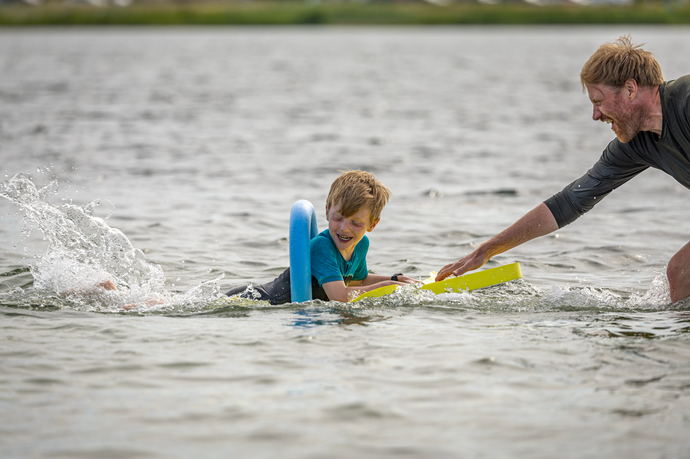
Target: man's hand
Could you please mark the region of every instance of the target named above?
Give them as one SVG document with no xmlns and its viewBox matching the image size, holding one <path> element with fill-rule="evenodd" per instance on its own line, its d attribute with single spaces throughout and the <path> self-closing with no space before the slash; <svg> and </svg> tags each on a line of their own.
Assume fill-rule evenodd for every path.
<svg viewBox="0 0 690 459">
<path fill-rule="evenodd" d="M 436 282 L 442 281 L 450 275 L 459 276 L 465 273 L 465 272 L 477 269 L 484 265 L 487 261 L 475 251 L 463 258 L 462 258 L 455 262 L 446 265 L 440 270 L 435 279 Z"/>
</svg>

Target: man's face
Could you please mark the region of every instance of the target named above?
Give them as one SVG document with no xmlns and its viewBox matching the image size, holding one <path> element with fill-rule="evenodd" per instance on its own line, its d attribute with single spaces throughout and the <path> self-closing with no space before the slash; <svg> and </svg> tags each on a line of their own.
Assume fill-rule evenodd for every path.
<svg viewBox="0 0 690 459">
<path fill-rule="evenodd" d="M 633 103 L 627 96 L 627 92 L 625 88 L 617 88 L 600 84 L 586 85 L 589 98 L 593 105 L 593 119 L 612 124 L 611 128 L 621 142 L 628 142 L 634 138 L 637 134 L 643 130 L 644 116 L 641 110 L 635 107 Z"/>
</svg>

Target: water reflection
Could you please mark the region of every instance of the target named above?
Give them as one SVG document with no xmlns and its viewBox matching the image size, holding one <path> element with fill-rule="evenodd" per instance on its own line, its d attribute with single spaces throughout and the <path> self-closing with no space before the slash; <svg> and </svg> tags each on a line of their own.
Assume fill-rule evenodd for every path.
<svg viewBox="0 0 690 459">
<path fill-rule="evenodd" d="M 297 328 L 307 328 L 324 325 L 333 325 L 346 326 L 353 325 L 366 326 L 370 323 L 383 321 L 389 318 L 381 315 L 363 315 L 337 308 L 313 309 L 302 309 L 294 313 L 299 317 L 293 321 L 291 325 Z"/>
</svg>

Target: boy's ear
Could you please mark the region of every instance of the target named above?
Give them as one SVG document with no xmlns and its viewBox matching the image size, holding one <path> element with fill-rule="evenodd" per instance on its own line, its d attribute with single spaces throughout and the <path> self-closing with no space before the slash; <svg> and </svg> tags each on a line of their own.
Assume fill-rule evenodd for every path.
<svg viewBox="0 0 690 459">
<path fill-rule="evenodd" d="M 329 209 L 328 205 L 325 206 L 326 212 L 326 220 L 329 221 Z"/>
<path fill-rule="evenodd" d="M 376 221 L 375 221 L 371 224 L 367 230 L 369 232 L 373 231 L 373 230 L 379 222 L 380 220 L 380 218 L 377 218 Z"/>
</svg>

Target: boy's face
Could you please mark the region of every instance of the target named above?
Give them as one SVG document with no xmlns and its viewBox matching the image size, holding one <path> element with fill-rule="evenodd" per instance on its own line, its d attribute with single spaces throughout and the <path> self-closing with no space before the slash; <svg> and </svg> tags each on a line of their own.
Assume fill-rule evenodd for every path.
<svg viewBox="0 0 690 459">
<path fill-rule="evenodd" d="M 340 252 L 344 259 L 349 261 L 356 246 L 362 239 L 367 231 L 372 231 L 378 223 L 379 219 L 372 223 L 369 209 L 362 209 L 349 217 L 345 217 L 340 214 L 341 203 L 336 203 L 330 208 L 326 207 L 329 233 L 337 248 Z"/>
</svg>

